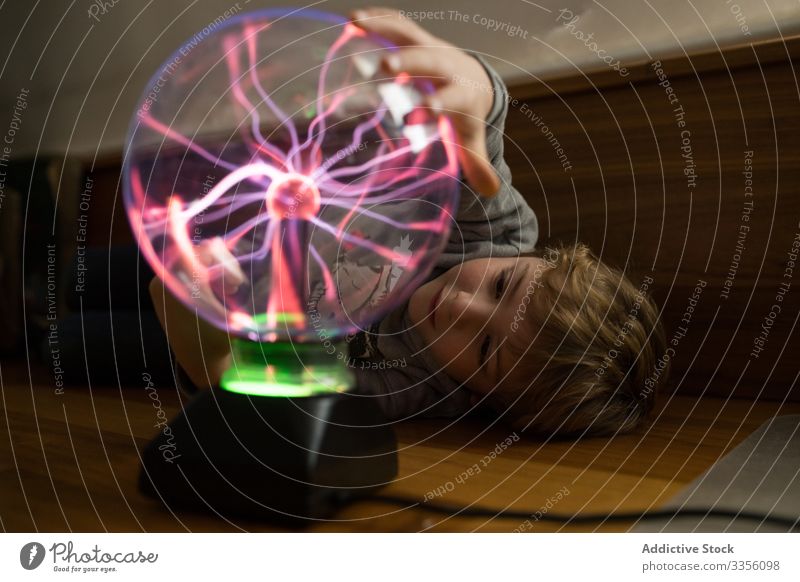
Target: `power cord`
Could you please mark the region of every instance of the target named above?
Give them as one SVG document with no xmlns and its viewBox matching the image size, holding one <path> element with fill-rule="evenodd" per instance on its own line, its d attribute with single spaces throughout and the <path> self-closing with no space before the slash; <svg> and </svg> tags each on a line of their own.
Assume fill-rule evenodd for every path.
<svg viewBox="0 0 800 582">
<path fill-rule="evenodd" d="M 567 515 L 547 512 L 538 516 L 536 521 L 541 521 L 581 523 L 633 521 L 683 517 L 719 517 L 735 519 L 746 519 L 769 523 L 783 527 L 787 527 L 789 531 L 797 529 L 800 517 L 794 519 L 746 511 L 735 511 L 711 508 L 682 508 L 673 510 L 657 510 L 636 512 L 598 513 Z M 439 503 L 422 503 L 415 499 L 389 495 L 379 495 L 368 498 L 375 501 L 404 506 L 409 506 L 455 517 L 470 516 L 528 519 L 540 512 L 537 511 L 501 510 L 482 507 L 462 507 Z"/>
</svg>

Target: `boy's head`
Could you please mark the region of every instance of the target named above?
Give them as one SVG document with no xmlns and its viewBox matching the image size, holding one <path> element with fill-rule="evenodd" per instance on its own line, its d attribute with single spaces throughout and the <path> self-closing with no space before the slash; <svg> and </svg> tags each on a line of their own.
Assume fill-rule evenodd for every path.
<svg viewBox="0 0 800 582">
<path fill-rule="evenodd" d="M 617 269 L 600 262 L 585 245 L 578 244 L 510 258 L 477 259 L 464 262 L 417 289 L 409 301 L 409 315 L 438 364 L 451 376 L 505 416 L 517 430 L 561 436 L 598 435 L 629 431 L 639 425 L 653 406 L 656 389 L 668 375 L 663 328 L 652 300 Z"/>
</svg>

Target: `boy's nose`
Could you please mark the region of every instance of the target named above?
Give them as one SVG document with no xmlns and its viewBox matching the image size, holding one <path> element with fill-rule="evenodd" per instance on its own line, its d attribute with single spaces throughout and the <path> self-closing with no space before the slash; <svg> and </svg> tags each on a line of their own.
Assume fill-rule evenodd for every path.
<svg viewBox="0 0 800 582">
<path fill-rule="evenodd" d="M 492 310 L 491 305 L 472 294 L 464 291 L 459 291 L 454 295 L 453 302 L 453 310 L 451 314 L 454 323 L 464 325 L 477 325 L 481 326 L 487 322 L 492 314 Z"/>
</svg>

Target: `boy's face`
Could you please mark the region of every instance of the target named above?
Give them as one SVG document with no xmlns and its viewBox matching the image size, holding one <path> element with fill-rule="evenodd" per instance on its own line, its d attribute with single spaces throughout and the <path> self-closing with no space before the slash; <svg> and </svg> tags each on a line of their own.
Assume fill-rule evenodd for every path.
<svg viewBox="0 0 800 582">
<path fill-rule="evenodd" d="M 509 336 L 514 333 L 525 333 L 526 326 L 521 325 L 532 305 L 532 296 L 538 288 L 547 263 L 542 259 L 534 257 L 512 257 L 469 260 L 454 267 L 416 290 L 409 301 L 409 317 L 439 366 L 452 378 L 478 394 L 486 394 L 494 388 L 515 363 L 507 345 Z"/>
</svg>

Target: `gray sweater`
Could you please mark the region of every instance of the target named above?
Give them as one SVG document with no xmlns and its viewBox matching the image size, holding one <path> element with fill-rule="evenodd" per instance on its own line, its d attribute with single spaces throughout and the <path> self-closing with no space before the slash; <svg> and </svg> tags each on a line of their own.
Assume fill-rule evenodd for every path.
<svg viewBox="0 0 800 582">
<path fill-rule="evenodd" d="M 410 322 L 406 302 L 367 330 L 347 338 L 350 364 L 357 376 L 356 394 L 377 398 L 378 403 L 390 419 L 399 420 L 415 417 L 456 416 L 469 410 L 469 391 L 445 373 L 431 358 L 430 352 Z M 503 155 L 504 124 L 508 108 L 507 89 L 498 74 L 481 56 L 470 53 L 481 62 L 492 80 L 494 91 L 494 103 L 487 120 L 487 148 L 492 163 L 501 181 L 501 189 L 495 197 L 486 200 L 466 186 L 462 188 L 460 203 L 456 218 L 459 228 L 452 228 L 448 242 L 428 280 L 438 277 L 450 268 L 467 260 L 490 257 L 512 257 L 534 250 L 538 236 L 538 224 L 534 213 L 518 191 L 511 185 L 511 174 Z"/>
</svg>

